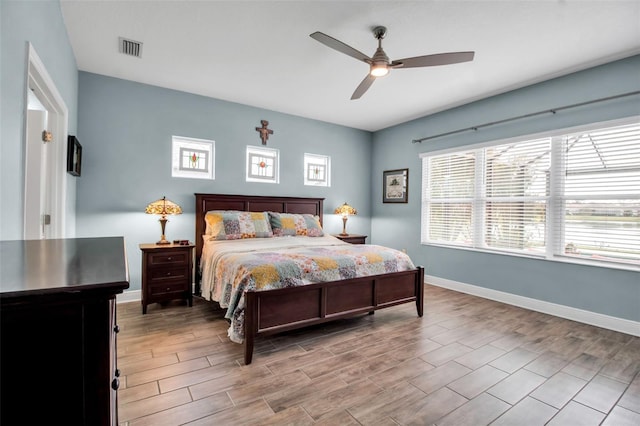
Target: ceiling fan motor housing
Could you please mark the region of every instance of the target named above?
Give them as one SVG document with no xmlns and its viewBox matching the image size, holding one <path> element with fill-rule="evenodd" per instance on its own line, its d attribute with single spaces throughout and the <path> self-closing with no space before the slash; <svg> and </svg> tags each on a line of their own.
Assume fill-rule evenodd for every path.
<svg viewBox="0 0 640 426">
<path fill-rule="evenodd" d="M 389 64 L 389 58 L 381 47 L 378 47 L 375 53 L 372 58 L 372 63 L 375 64 L 380 64 L 384 63 L 385 64 Z"/>
</svg>

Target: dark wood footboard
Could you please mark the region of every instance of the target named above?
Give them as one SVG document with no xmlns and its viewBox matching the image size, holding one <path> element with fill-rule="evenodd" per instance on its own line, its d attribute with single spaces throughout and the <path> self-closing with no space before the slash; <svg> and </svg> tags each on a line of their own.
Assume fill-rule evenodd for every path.
<svg viewBox="0 0 640 426">
<path fill-rule="evenodd" d="M 415 270 L 337 281 L 266 291 L 250 291 L 245 293 L 244 344 L 244 360 L 247 365 L 252 361 L 254 341 L 257 336 L 273 334 L 331 321 L 359 314 L 372 313 L 377 310 L 405 303 L 415 302 L 418 316 L 423 317 L 424 285 L 424 268 L 419 266 Z"/>
</svg>

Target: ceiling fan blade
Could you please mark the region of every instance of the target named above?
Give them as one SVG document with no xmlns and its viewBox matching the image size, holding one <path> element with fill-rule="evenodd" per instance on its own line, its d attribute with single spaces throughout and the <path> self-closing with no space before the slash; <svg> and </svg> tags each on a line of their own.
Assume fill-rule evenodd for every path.
<svg viewBox="0 0 640 426">
<path fill-rule="evenodd" d="M 373 83 L 375 80 L 377 78 L 368 74 L 359 85 L 354 92 L 351 98 L 351 100 L 359 99 L 369 88 Z"/>
<path fill-rule="evenodd" d="M 309 36 L 329 47 L 363 62 L 370 63 L 371 59 L 370 57 L 357 50 L 334 38 L 323 33 L 319 32 L 314 32 Z"/>
<path fill-rule="evenodd" d="M 475 52 L 471 51 L 469 52 L 456 52 L 428 55 L 408 58 L 392 61 L 391 66 L 395 68 L 406 68 L 421 67 L 445 65 L 471 61 L 473 60 Z"/>
</svg>

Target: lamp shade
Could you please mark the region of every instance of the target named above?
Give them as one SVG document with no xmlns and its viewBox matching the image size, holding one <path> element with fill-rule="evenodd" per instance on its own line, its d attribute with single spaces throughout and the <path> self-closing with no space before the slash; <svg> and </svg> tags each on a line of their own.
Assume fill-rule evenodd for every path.
<svg viewBox="0 0 640 426">
<path fill-rule="evenodd" d="M 335 209 L 334 214 L 338 214 L 343 216 L 356 215 L 357 215 L 357 210 L 345 202 L 344 204 L 340 206 Z"/>
<path fill-rule="evenodd" d="M 155 244 L 170 244 L 170 241 L 166 239 L 165 234 L 165 229 L 167 220 L 166 215 L 174 215 L 181 214 L 182 210 L 180 206 L 164 197 L 163 198 L 155 201 L 147 205 L 145 212 L 148 214 L 156 214 L 161 216 L 159 220 L 161 225 L 161 232 L 162 230 L 161 239 Z"/>
<path fill-rule="evenodd" d="M 168 215 L 172 215 L 181 214 L 182 210 L 180 206 L 164 197 L 163 198 L 155 201 L 147 205 L 145 212 L 148 214 L 156 214 L 165 216 Z"/>
</svg>

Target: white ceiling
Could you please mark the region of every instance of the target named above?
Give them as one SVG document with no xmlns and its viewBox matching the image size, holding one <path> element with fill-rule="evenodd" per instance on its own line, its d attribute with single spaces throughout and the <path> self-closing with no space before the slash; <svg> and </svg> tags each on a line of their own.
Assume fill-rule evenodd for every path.
<svg viewBox="0 0 640 426">
<path fill-rule="evenodd" d="M 371 131 L 377 130 L 475 100 L 589 67 L 640 53 L 640 1 L 581 1 L 575 0 L 541 1 L 200 1 L 178 0 L 169 1 L 61 0 L 62 11 L 73 50 L 80 70 L 178 90 Z M 388 76 L 378 79 L 361 99 L 352 101 L 349 97 L 368 72 L 366 64 L 329 48 L 309 37 L 312 32 L 321 31 L 372 57 L 377 45 L 370 29 L 382 24 L 389 29 L 382 45 L 390 60 L 453 51 L 475 51 L 475 61 L 447 66 L 392 70 Z M 118 53 L 118 40 L 120 36 L 143 42 L 142 59 Z"/>
</svg>

